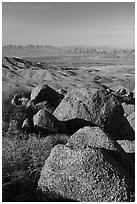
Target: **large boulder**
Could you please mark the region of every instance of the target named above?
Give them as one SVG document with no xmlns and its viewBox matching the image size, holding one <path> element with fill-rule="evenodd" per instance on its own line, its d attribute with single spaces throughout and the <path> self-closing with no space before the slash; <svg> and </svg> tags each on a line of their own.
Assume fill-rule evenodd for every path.
<svg viewBox="0 0 137 204">
<path fill-rule="evenodd" d="M 114 135 L 120 125 L 121 117 L 123 117 L 124 112 L 122 107 L 120 103 L 116 98 L 115 96 L 114 96 L 105 89 L 99 89 L 95 87 L 94 88 L 84 89 L 86 88 L 77 89 L 67 94 L 56 109 L 55 110 L 53 114 L 57 118 L 62 121 L 65 121 L 77 118 L 85 120 L 90 122 L 93 124 L 97 125 L 102 128 Z"/>
<path fill-rule="evenodd" d="M 30 98 L 34 103 L 35 104 L 45 101 L 47 101 L 52 105 L 54 106 L 52 107 L 57 107 L 63 97 L 63 95 L 59 94 L 53 89 L 47 85 L 39 85 L 37 86 L 32 90 Z"/>
<path fill-rule="evenodd" d="M 110 153 L 108 153 L 114 157 L 117 162 L 119 162 L 124 166 L 126 170 L 130 172 L 133 177 L 134 175 L 134 167 L 128 156 L 120 145 L 116 142 L 112 136 L 103 132 L 101 128 L 97 127 L 86 127 L 79 129 L 76 133 L 71 136 L 66 145 L 70 147 L 72 149 L 78 149 L 78 148 L 82 149 L 88 147 L 105 148 L 103 149 L 109 150 Z"/>
<path fill-rule="evenodd" d="M 34 131 L 43 133 L 47 134 L 52 133 L 66 133 L 68 132 L 63 122 L 61 121 L 60 121 L 51 114 L 46 110 L 45 109 L 41 109 L 41 110 L 37 112 L 37 114 L 33 116 Z"/>
<path fill-rule="evenodd" d="M 50 155 L 47 159 L 43 168 L 41 174 L 38 184 L 38 191 L 43 193 L 46 199 L 49 195 L 49 197 L 53 197 L 54 202 L 56 198 L 61 198 L 61 197 L 72 200 L 86 202 L 115 202 L 134 201 L 134 180 L 121 164 L 121 163 L 116 162 L 112 156 L 113 152 L 111 155 L 104 148 L 89 147 L 82 149 L 72 149 L 65 145 L 56 145 L 51 151 Z"/>
<path fill-rule="evenodd" d="M 134 166 L 132 162 L 128 156 L 115 140 L 109 135 L 104 133 L 99 127 L 85 127 L 81 129 L 76 133 L 71 136 L 66 145 L 58 145 L 53 148 L 43 167 L 40 178 L 38 184 L 38 191 L 43 193 L 43 197 L 50 198 L 54 201 L 62 198 L 68 200 L 87 202 L 113 202 L 134 201 L 134 195 L 135 191 L 134 186 Z"/>
</svg>

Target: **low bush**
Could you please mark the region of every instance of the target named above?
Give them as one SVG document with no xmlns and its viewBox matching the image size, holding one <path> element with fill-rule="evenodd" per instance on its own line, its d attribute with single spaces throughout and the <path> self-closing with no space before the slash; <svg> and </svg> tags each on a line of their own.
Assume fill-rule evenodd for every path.
<svg viewBox="0 0 137 204">
<path fill-rule="evenodd" d="M 3 192 L 3 201 L 10 201 L 19 194 L 21 193 L 21 195 L 28 192 L 32 191 L 32 186 L 34 186 L 33 193 L 36 190 L 37 182 L 39 178 L 41 169 L 52 148 L 55 144 L 51 140 L 44 138 L 36 138 L 35 135 L 29 135 L 29 139 L 27 140 L 23 139 L 22 140 L 18 139 L 22 135 L 22 138 L 26 138 L 22 133 L 16 133 L 20 135 L 15 135 L 15 138 L 11 138 L 7 137 L 8 136 L 3 137 L 2 156 L 2 170 Z M 18 186 L 20 182 L 20 188 Z M 22 189 L 22 192 L 19 190 Z"/>
</svg>

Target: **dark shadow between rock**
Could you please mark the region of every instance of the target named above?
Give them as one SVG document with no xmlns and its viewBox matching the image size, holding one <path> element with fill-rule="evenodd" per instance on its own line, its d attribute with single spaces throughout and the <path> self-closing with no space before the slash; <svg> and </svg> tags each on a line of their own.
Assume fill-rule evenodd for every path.
<svg viewBox="0 0 137 204">
<path fill-rule="evenodd" d="M 36 192 L 36 201 L 39 202 L 78 202 L 78 201 L 66 198 L 58 194 L 57 195 L 54 191 L 53 193 L 51 192 L 47 189 L 44 190 L 47 191 L 43 193 L 42 191 L 38 189 Z"/>
<path fill-rule="evenodd" d="M 27 181 L 21 182 L 19 181 L 15 183 L 10 183 L 6 185 L 3 186 L 3 190 L 2 201 L 5 202 L 79 202 L 77 201 L 65 198 L 62 197 L 64 196 L 59 195 L 55 195 L 55 193 L 52 193 L 48 191 L 47 193 L 41 193 L 43 192 L 39 190 L 35 190 L 37 189 L 37 181 L 29 181 L 29 186 L 28 183 L 24 183 Z"/>
<path fill-rule="evenodd" d="M 3 184 L 2 189 L 2 201 L 5 202 L 28 202 L 37 201 L 35 193 L 37 188 L 37 183 L 39 178 L 36 179 L 38 180 L 33 180 L 26 178 L 28 179 L 19 180 Z"/>
<path fill-rule="evenodd" d="M 133 162 L 135 165 L 135 153 L 127 153 L 127 154 L 129 157 Z"/>
<path fill-rule="evenodd" d="M 73 119 L 67 121 L 63 121 L 63 122 L 68 130 L 69 134 L 71 135 L 78 131 L 79 129 L 85 127 L 86 126 L 95 127 L 99 127 L 95 124 L 90 122 L 83 119 L 77 118 Z"/>
<path fill-rule="evenodd" d="M 45 137 L 49 135 L 50 134 L 67 134 L 64 132 L 60 131 L 54 132 L 56 131 L 49 130 L 45 128 L 39 127 L 35 125 L 34 130 L 34 132 L 35 134 L 40 136 L 41 137 Z"/>
<path fill-rule="evenodd" d="M 40 136 L 40 137 L 44 136 L 48 136 L 50 134 L 55 134 L 55 132 L 53 132 L 53 131 L 42 128 L 35 125 L 34 129 L 34 133 Z"/>
</svg>

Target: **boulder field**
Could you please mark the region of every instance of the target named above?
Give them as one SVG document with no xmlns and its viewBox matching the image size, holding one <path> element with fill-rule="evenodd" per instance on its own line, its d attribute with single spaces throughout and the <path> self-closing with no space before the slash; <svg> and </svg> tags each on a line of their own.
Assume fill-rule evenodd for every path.
<svg viewBox="0 0 137 204">
<path fill-rule="evenodd" d="M 42 194 L 46 201 L 48 196 L 54 201 L 60 198 L 74 201 L 91 202 L 125 202 L 134 201 L 135 197 L 135 183 L 134 179 L 135 175 L 135 167 L 134 160 L 131 156 L 135 153 L 135 124 L 135 106 L 132 102 L 130 105 L 131 98 L 128 100 L 123 102 L 123 92 L 117 96 L 117 93 L 103 86 L 99 86 L 95 84 L 89 88 L 77 88 L 63 95 L 60 91 L 57 91 L 47 85 L 39 85 L 33 89 L 28 99 L 22 99 L 18 96 L 14 96 L 12 103 L 14 106 L 23 107 L 23 119 L 19 129 L 28 133 L 32 132 L 46 138 L 50 136 L 50 140 L 56 134 L 60 134 L 60 141 L 52 149 L 43 167 L 38 183 L 37 192 L 42 193 Z M 13 118 L 9 126 L 8 134 L 13 131 L 18 127 L 18 121 Z M 21 104 L 17 102 L 26 101 L 25 103 Z"/>
</svg>

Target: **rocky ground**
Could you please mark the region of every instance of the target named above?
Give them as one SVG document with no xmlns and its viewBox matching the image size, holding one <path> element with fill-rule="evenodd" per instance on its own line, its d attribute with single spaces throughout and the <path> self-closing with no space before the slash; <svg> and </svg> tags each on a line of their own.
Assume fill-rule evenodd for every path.
<svg viewBox="0 0 137 204">
<path fill-rule="evenodd" d="M 108 202 L 127 202 L 135 200 L 135 102 L 134 55 L 133 50 L 129 52 L 119 51 L 109 54 L 103 50 L 93 50 L 84 48 L 78 49 L 73 49 L 73 59 L 70 55 L 55 63 L 54 58 L 46 60 L 30 59 L 16 57 L 3 57 L 3 61 L 2 65 L 3 71 L 3 159 L 3 201 L 55 201 Z M 73 60 L 75 52 L 79 54 L 81 61 Z M 53 50 L 50 46 L 48 49 Z M 81 55 L 84 54 L 83 59 Z"/>
</svg>

